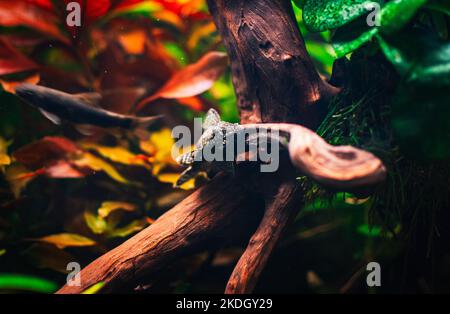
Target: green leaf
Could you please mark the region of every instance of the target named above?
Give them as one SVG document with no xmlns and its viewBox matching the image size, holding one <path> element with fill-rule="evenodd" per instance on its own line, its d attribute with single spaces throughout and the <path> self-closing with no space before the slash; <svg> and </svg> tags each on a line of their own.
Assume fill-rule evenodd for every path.
<svg viewBox="0 0 450 314">
<path fill-rule="evenodd" d="M 50 269 L 61 273 L 68 274 L 67 264 L 75 260 L 75 257 L 61 249 L 59 249 L 53 245 L 48 244 L 44 243 L 37 243 L 22 252 L 22 256 L 32 265 L 42 269 Z"/>
<path fill-rule="evenodd" d="M 149 224 L 144 220 L 137 220 L 133 221 L 129 224 L 123 227 L 118 228 L 112 231 L 107 235 L 112 238 L 117 237 L 125 237 L 130 235 L 131 234 L 141 230 L 146 226 Z"/>
<path fill-rule="evenodd" d="M 307 28 L 313 32 L 318 32 L 330 29 L 334 29 L 342 26 L 352 21 L 365 14 L 373 11 L 373 5 L 379 3 L 379 0 L 372 1 L 362 0 L 306 0 L 303 9 L 303 20 Z"/>
<path fill-rule="evenodd" d="M 435 1 L 431 1 L 425 5 L 425 7 L 430 9 L 434 10 L 450 15 L 450 2 L 447 0 L 433 0 Z"/>
<path fill-rule="evenodd" d="M 381 234 L 381 228 L 377 226 L 372 226 L 371 228 L 366 224 L 362 224 L 364 225 L 360 225 L 357 230 L 358 232 L 359 233 L 364 235 L 368 237 L 379 237 Z"/>
<path fill-rule="evenodd" d="M 403 152 L 412 158 L 429 160 L 442 159 L 450 157 L 450 110 L 450 96 L 448 92 L 450 84 L 450 43 L 441 40 L 437 37 L 420 30 L 411 30 L 407 32 L 402 32 L 390 37 L 377 36 L 382 49 L 388 60 L 392 63 L 403 78 L 392 104 L 392 123 L 396 138 Z"/>
<path fill-rule="evenodd" d="M 443 85 L 450 85 L 450 41 L 436 46 L 431 48 L 426 56 L 421 61 L 417 63 L 411 75 L 410 79 L 417 82 L 434 84 Z"/>
<path fill-rule="evenodd" d="M 450 43 L 442 41 L 434 37 L 429 34 L 411 30 L 410 32 L 398 34 L 394 37 L 385 37 L 377 36 L 382 50 L 388 60 L 395 66 L 397 70 L 406 80 L 421 83 L 429 83 L 441 85 L 446 85 L 450 84 Z"/>
<path fill-rule="evenodd" d="M 162 5 L 153 1 L 144 1 L 146 2 L 139 3 L 115 10 L 102 19 L 107 20 L 123 16 L 134 16 L 153 17 L 153 13 L 161 11 L 164 9 Z"/>
<path fill-rule="evenodd" d="M 440 38 L 444 40 L 449 40 L 450 26 L 448 28 L 447 26 L 447 18 L 444 13 L 438 12 L 430 12 L 432 23 L 438 34 Z"/>
<path fill-rule="evenodd" d="M 333 47 L 338 58 L 340 58 L 352 52 L 371 40 L 378 32 L 378 28 L 374 27 L 369 27 L 360 24 L 361 20 L 360 19 L 358 24 L 354 22 L 350 24 L 338 29 L 335 33 L 333 37 Z"/>
<path fill-rule="evenodd" d="M 175 59 L 182 65 L 185 66 L 187 65 L 188 58 L 185 51 L 182 48 L 178 43 L 170 42 L 166 42 L 165 41 L 164 46 L 169 55 L 170 55 Z"/>
<path fill-rule="evenodd" d="M 57 285 L 53 282 L 43 279 L 31 276 L 26 275 L 6 274 L 0 274 L 0 289 L 9 290 L 22 290 L 41 293 L 54 293 L 57 289 Z"/>
<path fill-rule="evenodd" d="M 105 284 L 105 282 L 98 282 L 87 289 L 80 294 L 95 294 L 101 290 Z"/>
<path fill-rule="evenodd" d="M 107 228 L 107 224 L 105 220 L 103 218 L 96 215 L 88 211 L 85 211 L 84 214 L 85 221 L 87 225 L 94 234 L 100 234 L 104 233 Z"/>
<path fill-rule="evenodd" d="M 306 40 L 306 44 L 307 50 L 309 54 L 312 58 L 318 65 L 320 69 L 330 75 L 332 70 L 332 66 L 335 59 L 335 55 L 332 48 L 329 44 L 317 42 L 310 40 Z"/>
<path fill-rule="evenodd" d="M 381 26 L 380 28 L 382 32 L 387 34 L 391 34 L 396 32 L 405 26 L 411 19 L 415 14 L 419 8 L 425 4 L 427 0 L 394 0 L 387 3 L 383 8 L 381 12 L 381 19 L 380 17 Z"/>
<path fill-rule="evenodd" d="M 369 27 L 365 18 L 362 17 L 339 28 L 336 32 L 333 38 L 333 46 L 338 58 L 342 57 L 355 50 L 371 40 L 375 35 L 381 32 L 386 35 L 396 32 L 402 28 L 407 23 L 408 23 L 417 11 L 427 0 L 396 0 L 386 4 L 382 9 L 380 13 L 381 19 L 380 17 L 381 27 Z"/>
<path fill-rule="evenodd" d="M 305 1 L 306 0 L 292 0 L 292 3 L 298 8 L 303 8 Z"/>
<path fill-rule="evenodd" d="M 398 90 L 395 98 L 392 104 L 392 125 L 396 139 L 403 153 L 416 160 L 442 160 L 450 157 L 450 95 L 448 86 L 441 86 L 434 84 L 403 84 Z"/>
</svg>

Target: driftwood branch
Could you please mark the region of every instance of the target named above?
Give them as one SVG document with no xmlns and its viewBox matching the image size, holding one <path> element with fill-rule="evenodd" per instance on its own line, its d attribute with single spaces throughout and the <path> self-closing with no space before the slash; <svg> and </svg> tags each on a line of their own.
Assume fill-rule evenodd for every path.
<svg viewBox="0 0 450 314">
<path fill-rule="evenodd" d="M 238 238 L 250 230 L 259 210 L 265 206 L 257 201 L 264 192 L 246 184 L 245 177 L 227 178 L 220 176 L 194 193 L 158 219 L 154 224 L 111 251 L 102 256 L 83 269 L 81 273 L 82 283 L 80 287 L 65 286 L 58 293 L 78 293 L 101 280 L 106 283 L 103 292 L 114 291 L 137 283 L 138 279 L 155 273 L 172 261 L 191 254 L 199 250 L 213 247 Z M 293 143 L 289 145 L 290 157 L 294 165 L 306 175 L 317 178 L 338 189 L 345 187 L 350 189 L 356 187 L 354 182 L 376 184 L 383 178 L 384 169 L 380 161 L 372 155 L 352 147 L 333 147 L 329 145 L 313 132 L 300 126 L 285 124 L 258 124 L 257 126 L 265 126 L 282 130 L 290 130 Z M 263 220 L 234 272 L 226 292 L 248 292 L 256 285 L 256 280 L 279 237 L 297 205 L 301 194 L 296 193 L 295 172 L 287 171 L 291 166 L 283 165 L 279 177 L 286 178 L 284 182 L 276 186 L 276 194 L 266 194 L 267 204 Z M 327 162 L 326 168 L 334 171 L 320 171 L 321 162 Z M 275 180 L 265 178 L 269 182 Z M 311 155 L 305 157 L 301 154 Z"/>
<path fill-rule="evenodd" d="M 384 169 L 380 161 L 371 154 L 349 147 L 332 147 L 311 131 L 298 125 L 286 124 L 286 122 L 299 124 L 312 129 L 316 128 L 326 114 L 326 103 L 339 91 L 322 80 L 316 71 L 306 49 L 295 19 L 289 0 L 207 0 L 209 8 L 230 57 L 233 82 L 236 92 L 242 124 L 252 123 L 285 122 L 266 125 L 290 134 L 289 154 L 292 165 L 282 164 L 280 171 L 295 166 L 302 174 L 307 175 L 325 185 L 341 190 L 370 187 L 384 178 Z M 226 242 L 235 239 L 248 239 L 265 209 L 264 215 L 258 228 L 232 274 L 226 292 L 252 292 L 265 264 L 290 218 L 301 205 L 302 194 L 298 192 L 293 171 L 277 172 L 267 177 L 257 173 L 240 175 L 240 168 L 236 178 L 231 178 L 220 175 L 167 212 L 153 224 L 116 248 L 95 260 L 81 271 L 82 287 L 63 286 L 58 293 L 78 293 L 100 281 L 106 282 L 102 292 L 112 292 L 131 287 L 142 277 L 153 277 L 174 261 L 198 251 L 221 247 Z"/>
<path fill-rule="evenodd" d="M 272 200 L 268 204 L 263 218 L 256 232 L 251 238 L 247 247 L 231 275 L 226 288 L 225 293 L 232 294 L 236 293 L 241 294 L 252 292 L 262 271 L 264 268 L 269 257 L 290 219 L 298 210 L 299 201 L 302 196 L 298 191 L 298 187 L 295 181 L 290 180 L 279 185 L 277 193 Z"/>
<path fill-rule="evenodd" d="M 386 170 L 381 160 L 369 152 L 350 146 L 334 146 L 330 145 L 322 138 L 314 132 L 306 128 L 299 125 L 280 123 L 267 123 L 263 124 L 246 124 L 243 129 L 263 129 L 276 130 L 280 133 L 289 134 L 289 142 L 288 147 L 291 164 L 303 174 L 315 180 L 325 186 L 335 189 L 348 191 L 368 189 L 384 180 L 386 175 Z"/>
<path fill-rule="evenodd" d="M 241 184 L 239 179 L 217 176 L 208 185 L 199 189 L 163 215 L 153 224 L 114 249 L 108 252 L 91 263 L 80 272 L 81 280 L 81 286 L 64 286 L 56 293 L 65 294 L 80 293 L 94 284 L 102 281 L 106 284 L 102 289 L 102 293 L 115 292 L 135 287 L 141 278 L 156 275 L 171 263 L 181 258 L 202 250 L 217 248 L 236 239 L 248 236 L 254 228 L 261 211 L 262 203 L 252 196 L 251 191 L 247 191 L 245 185 Z"/>
<path fill-rule="evenodd" d="M 312 60 L 308 54 L 291 6 L 291 1 L 285 0 L 207 0 L 208 6 L 223 40 L 231 61 L 231 69 L 241 117 L 241 123 L 280 122 L 298 123 L 310 128 L 317 127 L 326 113 L 326 107 L 328 100 L 339 91 L 321 79 L 314 66 Z"/>
</svg>

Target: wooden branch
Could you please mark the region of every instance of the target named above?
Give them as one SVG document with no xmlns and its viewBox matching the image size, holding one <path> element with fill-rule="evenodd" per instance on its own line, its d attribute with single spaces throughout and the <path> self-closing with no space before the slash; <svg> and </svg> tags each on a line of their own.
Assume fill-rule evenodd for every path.
<svg viewBox="0 0 450 314">
<path fill-rule="evenodd" d="M 326 113 L 326 104 L 330 97 L 336 94 L 339 90 L 321 80 L 306 49 L 297 24 L 290 1 L 286 0 L 207 0 L 209 8 L 230 57 L 234 88 L 236 92 L 242 123 L 277 122 L 287 122 L 298 123 L 310 128 L 317 127 Z"/>
<path fill-rule="evenodd" d="M 256 232 L 251 238 L 247 247 L 237 264 L 227 284 L 225 293 L 230 294 L 243 294 L 252 292 L 267 261 L 274 248 L 291 217 L 298 211 L 299 201 L 302 197 L 302 193 L 298 193 L 298 187 L 295 181 L 290 180 L 279 185 L 277 193 L 268 204 L 263 218 Z"/>
<path fill-rule="evenodd" d="M 350 146 L 333 146 L 329 144 L 322 138 L 314 132 L 306 128 L 299 125 L 280 123 L 268 123 L 264 124 L 246 124 L 243 129 L 261 129 L 276 130 L 282 133 L 289 134 L 289 142 L 288 146 L 290 158 L 293 165 L 305 175 L 315 180 L 325 186 L 337 190 L 341 190 L 350 192 L 354 190 L 369 190 L 384 180 L 386 176 L 386 170 L 381 160 L 369 152 Z"/>
<path fill-rule="evenodd" d="M 312 131 L 299 125 L 287 124 L 274 124 L 245 124 L 243 129 L 264 129 L 276 130 L 289 135 L 289 143 L 288 147 L 291 164 L 304 174 L 331 188 L 338 190 L 365 192 L 371 189 L 385 178 L 385 168 L 380 160 L 368 152 L 349 146 L 332 146 L 325 142 L 322 138 Z M 286 179 L 278 185 L 278 193 L 274 196 L 269 194 L 265 214 L 257 230 L 250 240 L 248 245 L 229 279 L 225 292 L 229 294 L 236 293 L 240 294 L 252 292 L 265 265 L 271 253 L 291 218 L 301 206 L 302 192 L 297 190 L 297 185 L 292 180 L 296 172 L 283 170 L 279 177 Z"/>
<path fill-rule="evenodd" d="M 257 198 L 252 197 L 252 192 L 247 190 L 245 186 L 239 178 L 230 178 L 219 175 L 204 187 L 198 190 L 160 217 L 156 222 L 114 249 L 100 257 L 80 271 L 81 281 L 81 286 L 64 286 L 56 293 L 63 294 L 79 293 L 102 280 L 105 284 L 100 293 L 116 292 L 126 288 L 133 288 L 141 277 L 155 275 L 173 262 L 198 251 L 210 248 L 219 248 L 233 240 L 250 236 L 260 218 L 263 205 Z"/>
<path fill-rule="evenodd" d="M 100 257 L 81 271 L 81 287 L 64 286 L 58 293 L 79 293 L 100 281 L 106 282 L 102 292 L 111 292 L 134 285 L 139 278 L 157 273 L 173 261 L 202 249 L 220 247 L 227 241 L 240 238 L 244 234 L 250 232 L 264 204 L 258 201 L 265 195 L 267 205 L 263 220 L 250 242 L 231 278 L 226 292 L 251 292 L 267 260 L 289 219 L 298 208 L 301 193 L 297 193 L 295 182 L 295 172 L 283 162 L 280 171 L 262 178 L 256 179 L 244 172 L 233 178 L 227 178 L 222 175 L 215 178 L 206 186 L 198 190 L 162 216 L 152 225 L 111 251 Z M 249 124 L 245 127 L 265 127 L 291 133 L 289 148 L 292 164 L 306 174 L 332 186 L 346 190 L 357 186 L 378 183 L 384 171 L 381 161 L 372 155 L 352 147 L 332 147 L 312 131 L 297 125 L 285 124 Z M 278 193 L 270 193 L 271 182 Z M 254 186 L 248 183 L 253 181 Z"/>
<path fill-rule="evenodd" d="M 243 234 L 252 232 L 264 206 L 260 200 L 265 200 L 267 205 L 263 220 L 231 277 L 227 292 L 251 292 L 271 252 L 296 208 L 300 208 L 295 183 L 291 177 L 275 173 L 261 182 L 255 174 L 233 178 L 219 177 L 194 193 L 162 216 L 153 224 L 113 250 L 100 257 L 81 271 L 81 287 L 64 286 L 58 293 L 78 293 L 100 281 L 106 282 L 102 292 L 114 292 L 126 287 L 132 287 L 141 276 L 155 275 L 176 260 L 202 249 L 221 247 L 224 242 L 240 238 Z M 286 122 L 298 123 L 312 129 L 318 126 L 326 112 L 324 104 L 339 91 L 322 81 L 317 73 L 307 52 L 292 11 L 290 0 L 207 0 L 210 10 L 230 57 L 234 84 L 241 116 L 241 123 Z M 290 134 L 289 154 L 293 165 L 303 173 L 326 185 L 344 189 L 377 184 L 384 176 L 384 169 L 380 161 L 370 154 L 348 147 L 331 147 L 311 131 L 298 125 L 284 124 L 267 124 L 270 128 L 274 127 Z"/>
<path fill-rule="evenodd" d="M 299 125 L 287 124 L 274 124 L 247 124 L 243 126 L 244 130 L 257 129 L 264 129 L 276 130 L 289 135 L 289 142 L 288 147 L 290 160 L 293 166 L 302 173 L 333 189 L 346 191 L 365 192 L 371 189 L 385 178 L 385 168 L 380 160 L 368 152 L 349 146 L 332 146 L 325 142 L 322 138 L 312 131 Z M 301 199 L 302 193 L 298 191 L 296 184 L 292 181 L 296 171 L 288 171 L 284 170 L 278 175 L 286 181 L 279 183 L 277 195 L 268 195 L 266 211 L 258 229 L 252 237 L 245 251 L 235 268 L 228 282 L 225 293 L 251 293 L 269 257 L 290 219 L 301 206 Z"/>
</svg>

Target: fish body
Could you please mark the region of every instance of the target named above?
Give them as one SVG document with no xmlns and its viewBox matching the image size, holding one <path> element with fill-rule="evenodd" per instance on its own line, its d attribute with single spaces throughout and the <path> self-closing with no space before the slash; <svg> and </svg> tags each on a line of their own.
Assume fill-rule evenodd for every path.
<svg viewBox="0 0 450 314">
<path fill-rule="evenodd" d="M 96 93 L 86 94 L 79 94 L 75 95 L 66 93 L 50 88 L 25 83 L 18 86 L 15 90 L 15 94 L 27 103 L 37 108 L 48 118 L 58 124 L 62 119 L 75 124 L 86 125 L 92 125 L 107 128 L 117 128 L 115 127 L 130 129 L 140 126 L 148 126 L 161 117 L 139 117 L 111 112 L 96 106 L 96 102 L 102 97 Z"/>
</svg>

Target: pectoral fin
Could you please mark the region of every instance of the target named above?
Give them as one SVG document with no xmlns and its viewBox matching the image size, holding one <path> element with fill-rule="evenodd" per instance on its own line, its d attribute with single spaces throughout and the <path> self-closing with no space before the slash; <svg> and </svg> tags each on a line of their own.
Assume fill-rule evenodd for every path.
<svg viewBox="0 0 450 314">
<path fill-rule="evenodd" d="M 61 123 L 61 119 L 56 115 L 48 112 L 42 109 L 39 109 L 40 112 L 48 119 L 52 122 L 57 125 L 60 125 Z"/>
<path fill-rule="evenodd" d="M 95 132 L 95 127 L 91 126 L 92 125 L 79 124 L 74 126 L 79 133 L 85 136 L 90 136 L 94 134 Z"/>
</svg>

